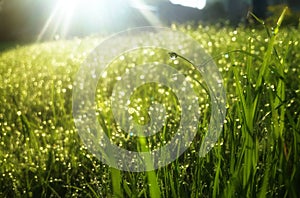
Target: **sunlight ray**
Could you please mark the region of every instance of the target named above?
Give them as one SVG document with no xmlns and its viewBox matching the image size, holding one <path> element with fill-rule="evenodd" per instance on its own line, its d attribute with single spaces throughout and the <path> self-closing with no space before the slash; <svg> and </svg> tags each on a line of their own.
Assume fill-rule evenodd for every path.
<svg viewBox="0 0 300 198">
<path fill-rule="evenodd" d="M 50 16 L 47 20 L 45 24 L 42 29 L 37 38 L 37 42 L 41 41 L 46 32 L 54 18 L 58 12 L 59 9 L 58 4 L 53 11 Z"/>
</svg>

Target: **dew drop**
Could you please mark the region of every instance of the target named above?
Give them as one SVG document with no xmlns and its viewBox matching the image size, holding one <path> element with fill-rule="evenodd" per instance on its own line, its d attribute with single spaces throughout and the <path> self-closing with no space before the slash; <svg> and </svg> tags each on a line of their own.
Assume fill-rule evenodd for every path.
<svg viewBox="0 0 300 198">
<path fill-rule="evenodd" d="M 176 60 L 178 56 L 175 52 L 169 52 L 169 53 L 171 60 Z"/>
<path fill-rule="evenodd" d="M 133 108 L 129 108 L 128 110 L 129 114 L 133 114 L 135 111 L 135 109 Z"/>
</svg>

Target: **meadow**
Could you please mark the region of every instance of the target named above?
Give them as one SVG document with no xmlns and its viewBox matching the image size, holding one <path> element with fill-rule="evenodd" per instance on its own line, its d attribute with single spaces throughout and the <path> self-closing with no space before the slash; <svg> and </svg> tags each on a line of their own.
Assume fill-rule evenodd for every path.
<svg viewBox="0 0 300 198">
<path fill-rule="evenodd" d="M 106 127 L 106 132 L 114 143 L 125 148 L 138 151 L 145 149 L 153 149 L 162 145 L 173 137 L 180 109 L 170 90 L 151 84 L 137 91 L 133 97 L 133 108 L 141 108 L 140 112 L 132 115 L 136 122 L 146 123 L 149 93 L 159 102 L 164 103 L 168 106 L 168 123 L 159 134 L 146 140 L 145 148 L 139 148 L 140 139 L 114 133 L 115 128 L 111 121 L 111 111 L 107 102 L 119 75 L 125 72 L 127 67 L 149 61 L 155 58 L 183 71 L 187 75 L 193 74 L 196 79 L 191 80 L 201 100 L 199 104 L 201 115 L 197 135 L 187 151 L 172 163 L 154 171 L 136 173 L 117 170 L 108 166 L 91 154 L 81 141 L 74 123 L 72 111 L 72 94 L 74 79 L 79 68 L 90 52 L 101 42 L 102 38 L 92 37 L 81 39 L 64 40 L 24 45 L 0 52 L 0 193 L 0 197 L 223 197 L 300 197 L 300 66 L 300 29 L 289 27 L 279 28 L 281 20 L 272 27 L 261 25 L 254 28 L 241 26 L 236 28 L 218 25 L 193 27 L 186 25 L 171 27 L 189 35 L 199 42 L 217 65 L 223 78 L 227 97 L 227 113 L 222 134 L 213 148 L 205 157 L 199 157 L 199 142 L 209 123 L 210 107 L 205 87 L 201 75 L 197 75 L 190 64 L 181 60 L 172 60 L 165 51 L 159 49 L 145 50 L 120 56 L 111 64 L 107 73 L 98 83 L 97 102 L 99 119 Z"/>
</svg>

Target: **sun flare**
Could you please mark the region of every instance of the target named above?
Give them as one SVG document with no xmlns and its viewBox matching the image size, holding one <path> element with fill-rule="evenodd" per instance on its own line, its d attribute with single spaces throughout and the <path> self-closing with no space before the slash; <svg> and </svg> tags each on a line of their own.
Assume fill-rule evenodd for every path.
<svg viewBox="0 0 300 198">
<path fill-rule="evenodd" d="M 105 20 L 109 21 L 109 17 L 110 17 L 109 13 L 113 13 L 112 8 L 118 10 L 119 8 L 117 3 L 111 3 L 107 1 L 101 0 L 57 0 L 53 10 L 50 15 L 38 37 L 38 41 L 42 40 L 47 34 L 47 37 L 54 37 L 54 35 L 58 34 L 63 37 L 67 35 L 69 30 L 70 26 L 75 24 L 80 28 L 82 24 L 87 24 L 92 21 L 95 24 L 104 23 L 104 19 Z"/>
<path fill-rule="evenodd" d="M 69 35 L 71 31 L 86 32 L 93 32 L 106 31 L 110 29 L 126 28 L 130 24 L 131 20 L 133 21 L 141 19 L 131 10 L 137 11 L 146 21 L 153 26 L 161 26 L 160 21 L 152 6 L 147 5 L 143 0 L 132 0 L 128 1 L 120 0 L 109 1 L 105 0 L 56 0 L 51 13 L 44 25 L 38 36 L 37 41 L 40 41 L 46 38 L 55 38 L 57 34 L 60 38 L 64 38 Z"/>
</svg>

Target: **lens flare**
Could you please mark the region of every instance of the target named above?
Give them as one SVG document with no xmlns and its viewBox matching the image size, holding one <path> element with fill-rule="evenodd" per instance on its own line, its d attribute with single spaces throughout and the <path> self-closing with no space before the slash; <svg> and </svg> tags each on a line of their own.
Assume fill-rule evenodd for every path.
<svg viewBox="0 0 300 198">
<path fill-rule="evenodd" d="M 54 8 L 38 36 L 37 41 L 40 41 L 46 38 L 54 38 L 57 34 L 61 38 L 68 36 L 73 32 L 80 33 L 80 35 L 86 35 L 86 33 L 108 32 L 112 29 L 119 29 L 117 30 L 127 29 L 128 24 L 135 20 L 138 20 L 136 16 L 133 16 L 132 10 L 137 10 L 147 22 L 153 26 L 161 26 L 161 24 L 155 7 L 148 5 L 142 0 L 133 0 L 129 1 L 119 0 L 110 1 L 102 0 L 56 0 Z"/>
</svg>

